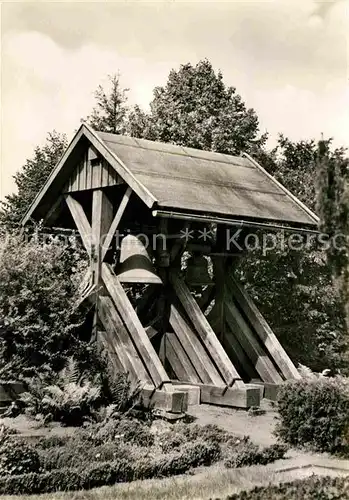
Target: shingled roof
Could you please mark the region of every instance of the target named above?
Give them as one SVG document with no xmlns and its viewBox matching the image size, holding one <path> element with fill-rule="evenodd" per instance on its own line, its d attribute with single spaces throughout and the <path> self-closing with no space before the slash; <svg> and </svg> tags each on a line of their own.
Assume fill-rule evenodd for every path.
<svg viewBox="0 0 349 500">
<path fill-rule="evenodd" d="M 201 216 L 222 217 L 229 219 L 244 220 L 269 223 L 283 223 L 296 227 L 316 227 L 318 219 L 311 211 L 246 154 L 238 157 L 224 154 L 194 149 L 181 146 L 95 131 L 86 126 L 82 125 L 54 171 L 28 211 L 24 219 L 24 223 L 31 217 L 36 218 L 44 213 L 43 207 L 49 207 L 49 199 L 52 205 L 71 172 L 72 162 L 68 160 L 73 156 L 80 142 L 88 140 L 134 190 L 150 209 Z"/>
</svg>

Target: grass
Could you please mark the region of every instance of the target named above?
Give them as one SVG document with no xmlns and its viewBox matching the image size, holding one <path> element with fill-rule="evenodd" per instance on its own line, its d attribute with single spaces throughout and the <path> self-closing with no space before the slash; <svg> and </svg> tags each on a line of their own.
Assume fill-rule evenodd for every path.
<svg viewBox="0 0 349 500">
<path fill-rule="evenodd" d="M 276 484 L 311 475 L 311 471 L 301 471 L 276 472 L 265 466 L 254 466 L 240 469 L 228 470 L 219 464 L 201 470 L 194 475 L 186 475 L 162 479 L 153 479 L 120 484 L 110 487 L 103 487 L 87 491 L 73 492 L 61 492 L 49 494 L 26 496 L 1 496 L 0 500 L 112 500 L 116 499 L 125 500 L 206 500 L 214 498 L 224 498 L 230 494 L 271 483 Z"/>
</svg>

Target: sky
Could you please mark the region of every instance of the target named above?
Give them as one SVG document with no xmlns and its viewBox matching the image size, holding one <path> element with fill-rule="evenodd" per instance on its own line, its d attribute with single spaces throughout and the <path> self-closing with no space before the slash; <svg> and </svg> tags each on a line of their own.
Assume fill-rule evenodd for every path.
<svg viewBox="0 0 349 500">
<path fill-rule="evenodd" d="M 291 0 L 207 2 L 174 0 L 146 2 L 140 0 L 117 2 L 2 2 L 1 7 L 1 136 L 0 199 L 16 189 L 12 175 L 32 156 L 35 146 L 44 144 L 48 132 L 55 130 L 66 133 L 70 140 L 80 124 L 80 120 L 89 114 L 94 104 L 94 92 L 99 84 L 107 85 L 109 74 L 121 73 L 121 86 L 130 88 L 129 101 L 146 109 L 151 100 L 154 86 L 165 84 L 169 70 L 189 61 L 194 64 L 207 57 L 215 68 L 222 71 L 225 83 L 235 87 L 248 107 L 253 107 L 259 116 L 261 132 L 269 131 L 269 146 L 274 145 L 279 132 L 295 140 L 333 137 L 335 146 L 349 147 L 349 0 Z"/>
</svg>

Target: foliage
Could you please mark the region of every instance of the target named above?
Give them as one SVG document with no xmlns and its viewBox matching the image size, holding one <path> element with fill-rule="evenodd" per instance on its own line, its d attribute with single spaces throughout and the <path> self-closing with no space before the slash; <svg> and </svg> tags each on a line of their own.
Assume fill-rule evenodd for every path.
<svg viewBox="0 0 349 500">
<path fill-rule="evenodd" d="M 226 497 L 226 500 L 297 500 L 343 500 L 349 497 L 349 477 L 312 476 L 308 478 L 295 480 L 291 482 L 282 483 L 278 485 L 259 486 L 247 491 L 243 491 Z"/>
<path fill-rule="evenodd" d="M 329 247 L 327 253 L 328 262 L 332 272 L 335 284 L 343 302 L 345 309 L 347 330 L 349 333 L 349 242 L 348 238 L 349 232 L 349 192 L 348 188 L 349 174 L 349 159 L 345 155 L 345 149 L 337 149 L 332 155 L 329 146 L 329 141 L 320 141 L 318 148 L 317 177 L 317 206 L 321 221 L 321 229 L 332 238 L 332 243 Z"/>
<path fill-rule="evenodd" d="M 250 151 L 251 147 L 262 146 L 266 139 L 266 134 L 258 139 L 258 119 L 254 109 L 247 109 L 245 104 L 235 88 L 226 86 L 223 81 L 223 76 L 221 72 L 215 73 L 211 63 L 207 60 L 202 60 L 194 66 L 190 63 L 181 65 L 178 71 L 171 69 L 165 87 L 155 87 L 154 92 L 154 97 L 150 105 L 150 112 L 146 113 L 136 106 L 130 114 L 128 121 L 128 133 L 133 136 L 207 150 L 217 151 L 232 154 L 238 154 L 242 151 Z"/>
<path fill-rule="evenodd" d="M 15 183 L 17 188 L 17 193 L 11 194 L 5 197 L 5 202 L 0 202 L 0 225 L 3 224 L 9 229 L 16 228 L 25 214 L 38 192 L 44 184 L 67 146 L 67 140 L 66 136 L 55 131 L 49 133 L 46 139 L 46 143 L 42 147 L 38 146 L 34 151 L 33 158 L 26 160 L 24 165 L 14 176 Z"/>
<path fill-rule="evenodd" d="M 26 474 L 0 477 L 0 494 L 24 494 L 43 493 L 47 492 L 86 489 L 123 482 L 156 477 L 163 477 L 186 473 L 190 468 L 202 465 L 209 465 L 217 459 L 219 451 L 213 443 L 198 442 L 188 443 L 181 451 L 168 455 L 161 455 L 157 457 L 141 457 L 136 460 L 132 457 L 118 458 L 112 461 L 101 463 L 93 462 L 88 465 L 84 462 L 77 468 L 64 468 L 37 474 Z"/>
<path fill-rule="evenodd" d="M 2 424 L 0 428 L 0 447 L 6 442 L 14 435 L 17 434 L 17 431 L 3 424 Z"/>
<path fill-rule="evenodd" d="M 81 256 L 74 248 L 52 241 L 45 243 L 32 239 L 28 241 L 17 235 L 10 235 L 0 239 L 0 373 L 1 379 L 23 379 L 36 376 L 53 378 L 55 372 L 61 370 L 67 358 L 73 354 L 77 355 L 82 368 L 89 367 L 93 353 L 88 342 L 82 341 L 79 336 L 85 316 L 85 310 L 74 307 L 78 296 L 78 285 L 81 280 Z"/>
<path fill-rule="evenodd" d="M 287 449 L 285 446 L 277 444 L 260 449 L 257 445 L 248 440 L 243 440 L 241 444 L 232 449 L 224 463 L 225 467 L 230 468 L 236 468 L 255 465 L 265 465 L 279 459 L 283 459 Z"/>
<path fill-rule="evenodd" d="M 140 398 L 141 394 L 141 388 L 139 383 L 132 382 L 128 372 L 121 372 L 115 373 L 111 366 L 105 353 L 100 352 L 98 362 L 99 366 L 98 370 L 100 375 L 102 391 L 106 402 L 111 403 L 105 410 L 103 417 L 103 419 L 108 419 L 120 413 L 124 414 L 134 409 L 136 405 L 141 406 Z"/>
<path fill-rule="evenodd" d="M 70 358 L 65 366 L 59 374 L 54 385 L 38 381 L 30 383 L 29 391 L 21 394 L 19 400 L 25 407 L 27 413 L 34 416 L 38 414 L 43 415 L 45 422 L 52 421 L 57 421 L 67 425 L 79 426 L 88 418 L 93 416 L 96 409 L 100 406 L 102 401 L 101 390 L 97 382 L 92 383 L 85 375 L 80 374 L 77 362 Z"/>
<path fill-rule="evenodd" d="M 122 89 L 120 86 L 120 74 L 108 75 L 110 87 L 107 91 L 100 85 L 95 93 L 96 106 L 86 120 L 89 125 L 95 130 L 117 134 L 123 134 L 125 131 L 125 121 L 128 108 L 127 107 L 127 93 L 129 89 Z"/>
<path fill-rule="evenodd" d="M 39 472 L 40 466 L 39 456 L 36 450 L 31 446 L 22 441 L 11 438 L 3 442 L 0 446 L 0 476 L 24 474 L 24 473 Z"/>
<path fill-rule="evenodd" d="M 325 250 L 313 239 L 303 240 L 298 250 L 289 248 L 287 244 L 288 232 L 279 232 L 277 236 L 277 248 L 265 251 L 261 248 L 251 251 L 241 260 L 236 269 L 237 276 L 241 279 L 294 362 L 300 362 L 317 371 L 321 371 L 326 368 L 346 368 L 345 352 L 347 345 L 345 330 L 345 319 L 342 301 L 336 289 L 333 285 L 331 268 L 328 264 Z M 281 135 L 277 147 L 268 155 L 264 154 L 260 161 L 272 174 L 303 202 L 311 208 L 315 209 L 315 186 L 317 149 L 314 141 L 305 141 L 293 142 Z M 342 154 L 336 149 L 329 153 L 332 159 Z M 264 235 L 258 234 L 260 241 Z"/>
<path fill-rule="evenodd" d="M 340 452 L 348 453 L 349 447 L 349 380 L 338 376 L 333 378 L 304 379 L 300 381 L 287 383 L 281 386 L 278 397 L 279 421 L 277 432 L 280 438 L 291 445 L 298 446 L 307 445 L 318 451 L 327 451 L 331 453 Z"/>
</svg>

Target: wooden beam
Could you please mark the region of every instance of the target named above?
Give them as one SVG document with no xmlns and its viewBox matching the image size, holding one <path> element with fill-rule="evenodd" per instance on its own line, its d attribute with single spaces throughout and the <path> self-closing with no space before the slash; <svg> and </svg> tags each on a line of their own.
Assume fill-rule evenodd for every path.
<svg viewBox="0 0 349 500">
<path fill-rule="evenodd" d="M 92 240 L 93 248 L 92 255 L 93 253 L 92 266 L 93 280 L 96 284 L 100 284 L 100 278 L 102 258 L 103 253 L 102 248 L 103 239 L 110 227 L 112 219 L 113 209 L 112 203 L 109 200 L 105 193 L 102 189 L 93 190 L 92 205 Z"/>
<path fill-rule="evenodd" d="M 188 355 L 192 363 L 202 382 L 212 384 L 223 387 L 225 386 L 223 379 L 214 365 L 196 333 L 192 329 L 174 304 L 171 305 L 170 323 L 179 340 L 185 351 Z"/>
<path fill-rule="evenodd" d="M 230 297 L 226 297 L 226 311 L 227 321 L 231 329 L 245 351 L 253 363 L 257 372 L 264 382 L 281 383 L 282 379 L 280 375 L 277 371 L 271 360 L 261 346 L 243 317 Z"/>
<path fill-rule="evenodd" d="M 109 264 L 102 263 L 102 278 L 107 290 L 114 302 L 119 313 L 122 317 L 138 351 L 151 376 L 153 382 L 155 386 L 160 386 L 163 384 L 170 384 L 170 380 L 155 351 L 146 333 L 121 284 Z"/>
<path fill-rule="evenodd" d="M 215 306 L 215 312 L 217 316 L 217 319 L 215 332 L 222 343 L 224 337 L 225 325 L 225 307 L 224 303 L 226 290 L 226 257 L 217 257 L 216 258 L 212 258 L 214 273 L 216 287 Z"/>
<path fill-rule="evenodd" d="M 90 224 L 87 218 L 83 208 L 81 204 L 71 195 L 66 195 L 65 198 L 68 207 L 81 237 L 86 250 L 91 257 L 91 242 L 92 232 Z"/>
<path fill-rule="evenodd" d="M 208 384 L 193 384 L 188 382 L 184 385 L 195 387 L 200 389 L 200 403 L 202 403 L 240 408 L 249 408 L 253 406 L 259 406 L 261 397 L 261 387 L 255 384 L 245 384 L 243 388 L 239 389 L 234 387 L 223 388 Z M 173 380 L 174 386 L 183 387 L 183 382 Z"/>
<path fill-rule="evenodd" d="M 134 381 L 135 380 L 151 383 L 151 379 L 136 350 L 131 338 L 124 325 L 111 299 L 107 297 L 102 296 L 99 298 L 98 313 L 104 327 L 108 335 L 109 344 L 113 346 L 115 351 L 123 366 L 125 371 L 129 371 Z"/>
<path fill-rule="evenodd" d="M 241 408 L 248 408 L 252 406 L 260 406 L 260 389 L 256 387 L 248 387 L 248 385 L 241 389 L 233 387 L 222 392 L 222 389 L 215 386 L 201 385 L 201 393 L 200 402 L 205 403 L 226 406 Z"/>
<path fill-rule="evenodd" d="M 234 297 L 235 298 L 257 334 L 283 375 L 287 379 L 300 379 L 301 377 L 297 369 L 285 351 L 267 322 L 245 289 L 232 276 L 228 281 L 228 285 Z"/>
<path fill-rule="evenodd" d="M 166 347 L 166 356 L 173 370 L 177 377 L 181 381 L 188 381 L 196 383 L 200 383 L 201 381 L 185 350 L 184 350 L 175 333 L 166 333 L 165 337 Z"/>
<path fill-rule="evenodd" d="M 104 351 L 106 353 L 114 375 L 115 377 L 119 373 L 127 372 L 127 368 L 123 366 L 117 351 L 115 349 L 114 344 L 115 343 L 111 342 L 110 336 L 107 332 L 102 330 L 98 330 L 96 340 L 97 338 L 97 343 Z"/>
<path fill-rule="evenodd" d="M 110 226 L 105 234 L 106 234 L 103 244 L 102 248 L 101 257 L 102 261 L 103 261 L 108 250 L 110 246 L 116 231 L 118 227 L 125 210 L 130 198 L 132 191 L 131 187 L 127 187 L 126 191 L 123 197 L 116 213 L 112 221 Z"/>
<path fill-rule="evenodd" d="M 235 380 L 235 385 L 242 387 L 244 385 L 239 374 L 230 360 L 222 345 L 190 292 L 187 286 L 177 273 L 170 273 L 170 277 L 172 284 L 179 299 L 205 346 L 220 372 L 226 384 L 232 384 Z"/>
<path fill-rule="evenodd" d="M 151 407 L 174 413 L 183 413 L 187 411 L 188 407 L 188 396 L 186 392 L 174 389 L 172 392 L 166 392 L 163 390 L 155 390 L 151 387 L 146 386 L 141 390 L 141 395 L 142 403 L 147 407 Z"/>
<path fill-rule="evenodd" d="M 251 360 L 247 355 L 234 335 L 227 323 L 224 334 L 223 344 L 227 352 L 232 360 L 237 360 L 237 366 L 241 367 L 242 371 L 251 379 L 258 378 L 258 374 Z"/>
</svg>

